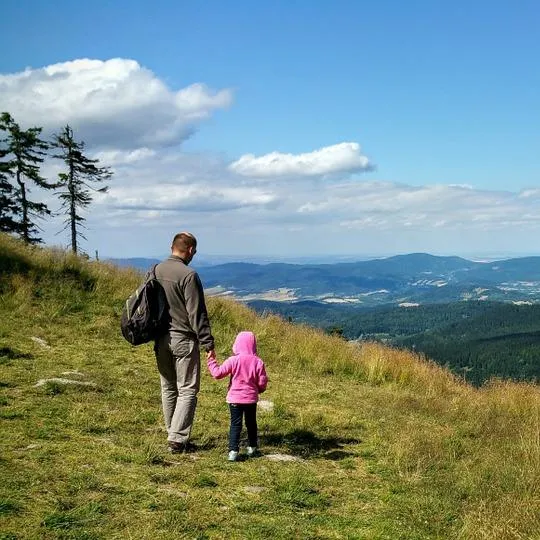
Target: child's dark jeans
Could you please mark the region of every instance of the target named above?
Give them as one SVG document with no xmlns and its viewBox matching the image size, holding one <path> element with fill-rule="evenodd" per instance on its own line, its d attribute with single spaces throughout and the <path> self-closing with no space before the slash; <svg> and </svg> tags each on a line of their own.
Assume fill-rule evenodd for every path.
<svg viewBox="0 0 540 540">
<path fill-rule="evenodd" d="M 247 431 L 249 447 L 258 447 L 258 439 L 256 413 L 257 403 L 253 403 L 251 404 L 229 404 L 230 414 L 229 448 L 230 451 L 239 451 L 240 435 L 242 428 L 242 419 L 245 418 L 245 424 Z"/>
</svg>

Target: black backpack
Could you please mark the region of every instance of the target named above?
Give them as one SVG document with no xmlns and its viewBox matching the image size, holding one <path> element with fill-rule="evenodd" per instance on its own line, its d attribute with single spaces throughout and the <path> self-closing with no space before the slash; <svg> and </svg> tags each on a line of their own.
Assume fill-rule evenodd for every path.
<svg viewBox="0 0 540 540">
<path fill-rule="evenodd" d="M 137 345 L 149 342 L 158 338 L 167 331 L 170 319 L 167 300 L 164 291 L 155 274 L 156 264 L 146 275 L 143 284 L 126 300 L 123 310 L 121 320 L 121 330 L 124 337 L 130 344 Z"/>
</svg>

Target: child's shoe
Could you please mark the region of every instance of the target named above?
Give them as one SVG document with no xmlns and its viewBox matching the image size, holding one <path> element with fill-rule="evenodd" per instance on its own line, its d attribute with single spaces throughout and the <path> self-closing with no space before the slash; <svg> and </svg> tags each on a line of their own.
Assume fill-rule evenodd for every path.
<svg viewBox="0 0 540 540">
<path fill-rule="evenodd" d="M 238 453 L 237 451 L 230 451 L 228 455 L 228 461 L 234 462 L 237 461 Z"/>
<path fill-rule="evenodd" d="M 258 455 L 258 448 L 256 447 L 252 447 L 248 446 L 247 449 L 247 453 L 248 457 L 253 457 L 257 455 Z"/>
</svg>

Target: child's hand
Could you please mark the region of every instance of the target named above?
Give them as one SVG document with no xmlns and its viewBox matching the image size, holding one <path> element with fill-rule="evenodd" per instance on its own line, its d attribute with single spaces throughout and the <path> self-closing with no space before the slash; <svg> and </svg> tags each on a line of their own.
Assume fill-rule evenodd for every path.
<svg viewBox="0 0 540 540">
<path fill-rule="evenodd" d="M 216 357 L 215 350 L 212 350 L 207 352 L 207 361 L 212 360 L 216 360 Z"/>
</svg>

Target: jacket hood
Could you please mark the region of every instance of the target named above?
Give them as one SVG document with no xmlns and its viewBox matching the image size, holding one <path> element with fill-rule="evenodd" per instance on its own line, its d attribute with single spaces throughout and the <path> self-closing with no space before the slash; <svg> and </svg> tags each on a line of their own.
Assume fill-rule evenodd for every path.
<svg viewBox="0 0 540 540">
<path fill-rule="evenodd" d="M 252 355 L 257 355 L 256 339 L 253 332 L 247 331 L 241 331 L 237 336 L 232 348 L 234 354 L 237 355 L 241 354 Z"/>
</svg>

